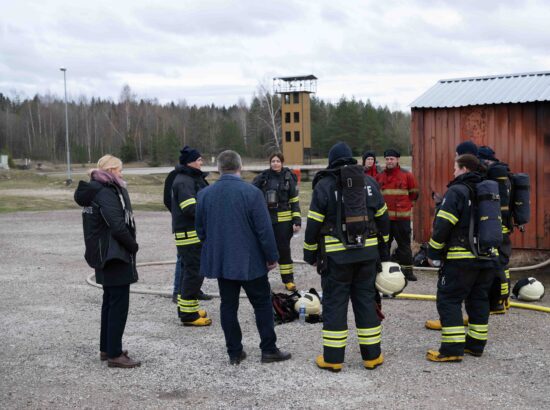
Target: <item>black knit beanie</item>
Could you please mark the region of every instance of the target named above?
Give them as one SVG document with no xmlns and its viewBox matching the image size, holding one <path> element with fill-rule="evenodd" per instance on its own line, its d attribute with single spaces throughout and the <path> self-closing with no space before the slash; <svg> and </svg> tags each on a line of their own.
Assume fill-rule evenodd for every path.
<svg viewBox="0 0 550 410">
<path fill-rule="evenodd" d="M 478 155 L 478 149 L 476 145 L 473 141 L 464 141 L 457 145 L 456 149 L 456 153 L 460 156 L 460 155 L 469 154 L 476 156 Z"/>
<path fill-rule="evenodd" d="M 351 149 L 347 144 L 343 142 L 340 142 L 332 146 L 329 152 L 328 159 L 329 165 L 333 163 L 335 161 L 342 158 L 351 158 L 353 155 Z"/>
<path fill-rule="evenodd" d="M 372 157 L 376 163 L 376 156 L 375 151 L 366 151 L 362 156 L 362 164 L 364 167 L 367 158 Z"/>
<path fill-rule="evenodd" d="M 192 148 L 188 146 L 185 146 L 180 152 L 181 154 L 179 158 L 179 161 L 181 165 L 185 165 L 192 162 L 196 161 L 202 155 L 197 150 Z"/>
</svg>

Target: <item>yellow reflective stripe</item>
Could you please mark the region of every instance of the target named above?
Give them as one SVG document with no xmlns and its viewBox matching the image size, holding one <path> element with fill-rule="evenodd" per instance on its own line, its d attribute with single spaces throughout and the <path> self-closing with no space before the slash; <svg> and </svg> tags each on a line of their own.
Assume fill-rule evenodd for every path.
<svg viewBox="0 0 550 410">
<path fill-rule="evenodd" d="M 319 213 L 309 210 L 308 212 L 308 216 L 306 216 L 310 219 L 312 219 L 319 222 L 323 222 L 325 218 L 325 216 Z"/>
<path fill-rule="evenodd" d="M 487 332 L 489 327 L 489 325 L 487 324 L 477 324 L 469 323 L 468 326 L 468 328 L 479 332 Z"/>
<path fill-rule="evenodd" d="M 455 333 L 464 333 L 464 326 L 456 326 L 452 327 L 442 327 L 441 332 L 442 330 L 442 334 Z"/>
<path fill-rule="evenodd" d="M 195 198 L 191 198 L 181 202 L 179 205 L 182 210 L 186 207 L 193 204 L 196 204 L 196 200 Z"/>
<path fill-rule="evenodd" d="M 502 232 L 503 234 L 507 234 L 511 232 L 511 231 L 507 226 L 503 225 L 502 226 Z"/>
<path fill-rule="evenodd" d="M 178 305 L 179 304 L 182 306 L 197 306 L 199 305 L 199 301 L 197 300 L 189 300 L 181 299 L 181 297 L 178 301 Z"/>
<path fill-rule="evenodd" d="M 465 336 L 466 335 L 459 335 L 455 336 L 442 336 L 441 341 L 444 343 L 464 343 L 466 339 Z"/>
<path fill-rule="evenodd" d="M 436 241 L 432 238 L 429 240 L 429 244 L 432 248 L 437 249 L 442 249 L 445 247 L 445 243 L 440 243 Z"/>
<path fill-rule="evenodd" d="M 468 336 L 475 339 L 484 341 L 488 340 L 488 338 L 487 334 L 480 333 L 472 331 L 468 331 Z"/>
<path fill-rule="evenodd" d="M 406 211 L 400 212 L 389 210 L 388 209 L 388 213 L 390 217 L 409 217 L 412 215 L 412 211 Z"/>
<path fill-rule="evenodd" d="M 504 271 L 506 279 L 510 279 L 510 271 L 511 270 L 508 269 L 504 270 Z"/>
<path fill-rule="evenodd" d="M 449 259 L 470 259 L 474 258 L 475 260 L 475 256 L 470 252 L 448 252 L 446 258 Z"/>
<path fill-rule="evenodd" d="M 330 252 L 344 251 L 346 249 L 342 242 L 338 239 L 334 237 L 327 235 L 325 238 L 325 250 L 327 253 Z M 365 241 L 364 247 L 377 246 L 378 244 L 378 237 L 368 238 Z"/>
<path fill-rule="evenodd" d="M 415 193 L 419 192 L 419 189 L 417 188 L 413 188 L 409 189 L 410 194 L 411 193 Z"/>
<path fill-rule="evenodd" d="M 293 197 L 289 199 L 289 203 L 294 203 L 299 202 L 299 196 L 294 196 L 296 197 Z"/>
<path fill-rule="evenodd" d="M 389 242 L 389 235 L 384 235 L 383 238 L 384 242 L 387 243 Z"/>
<path fill-rule="evenodd" d="M 328 340 L 324 340 L 323 342 L 323 346 L 335 348 L 345 348 L 347 343 L 347 340 L 337 341 Z"/>
<path fill-rule="evenodd" d="M 384 202 L 384 205 L 375 213 L 375 217 L 379 217 L 383 215 L 387 210 L 387 206 Z"/>
<path fill-rule="evenodd" d="M 322 330 L 323 336 L 324 337 L 329 337 L 336 338 L 347 337 L 348 335 L 348 330 L 338 331 Z"/>
<path fill-rule="evenodd" d="M 458 221 L 458 218 L 452 214 L 443 210 L 439 210 L 437 217 L 439 217 L 448 220 L 451 224 L 455 225 Z"/>
<path fill-rule="evenodd" d="M 178 246 L 182 246 L 194 244 L 199 243 L 201 242 L 199 238 L 198 237 L 194 237 L 196 238 L 182 239 L 176 240 L 176 245 Z"/>
<path fill-rule="evenodd" d="M 408 195 L 409 191 L 406 189 L 384 189 L 383 188 L 382 193 L 384 196 L 389 195 Z"/>
<path fill-rule="evenodd" d="M 381 336 L 379 335 L 380 336 L 370 337 L 358 337 L 360 346 L 361 345 L 372 345 L 381 343 Z"/>
<path fill-rule="evenodd" d="M 301 218 L 301 213 L 296 211 L 294 212 L 292 212 L 292 217 L 295 218 L 293 217 Z"/>
<path fill-rule="evenodd" d="M 278 215 L 277 222 L 288 222 L 292 220 L 292 216 L 290 215 L 286 216 L 282 216 Z"/>
<path fill-rule="evenodd" d="M 177 239 L 181 239 L 192 238 L 197 237 L 197 232 L 193 230 L 194 231 L 180 232 L 176 232 L 175 234 L 175 238 Z"/>
<path fill-rule="evenodd" d="M 357 335 L 360 336 L 372 336 L 376 335 L 380 333 L 382 329 L 382 327 L 380 324 L 379 326 L 372 328 L 357 328 Z"/>
<path fill-rule="evenodd" d="M 318 248 L 318 244 L 309 244 L 305 242 L 303 248 L 306 250 L 312 251 L 316 251 Z"/>
<path fill-rule="evenodd" d="M 291 215 L 291 211 L 289 210 L 287 211 L 279 211 L 278 210 L 277 215 L 284 216 Z"/>
<path fill-rule="evenodd" d="M 463 247 L 459 247 L 458 246 L 454 247 L 450 247 L 449 250 L 450 251 L 467 251 L 467 249 Z"/>
</svg>

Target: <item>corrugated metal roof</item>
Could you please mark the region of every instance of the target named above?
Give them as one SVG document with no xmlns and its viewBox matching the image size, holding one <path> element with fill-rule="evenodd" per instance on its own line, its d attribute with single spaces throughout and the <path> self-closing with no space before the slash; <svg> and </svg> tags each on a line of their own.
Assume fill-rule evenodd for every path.
<svg viewBox="0 0 550 410">
<path fill-rule="evenodd" d="M 412 103 L 410 108 L 444 108 L 491 104 L 522 103 L 550 100 L 550 72 L 535 72 L 529 73 L 501 75 L 441 80 Z"/>
</svg>

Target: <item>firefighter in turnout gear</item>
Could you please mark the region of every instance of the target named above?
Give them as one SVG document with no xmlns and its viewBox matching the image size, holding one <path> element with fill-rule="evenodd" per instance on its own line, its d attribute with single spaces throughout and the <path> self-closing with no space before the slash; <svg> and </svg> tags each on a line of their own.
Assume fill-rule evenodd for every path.
<svg viewBox="0 0 550 410">
<path fill-rule="evenodd" d="M 348 335 L 347 317 L 348 303 L 351 298 L 363 364 L 368 369 L 373 369 L 384 362 L 380 347 L 381 337 L 381 324 L 376 312 L 375 301 L 376 264 L 378 259 L 388 260 L 389 221 L 386 205 L 374 179 L 364 175 L 362 168 L 352 156 L 351 148 L 342 142 L 333 146 L 329 153 L 329 165 L 327 169 L 319 172 L 314 179 L 312 199 L 307 219 L 304 247 L 304 261 L 315 266 L 320 274 L 323 293 L 323 354 L 316 358 L 317 367 L 335 372 L 342 370 Z M 384 239 L 379 244 L 378 235 Z"/>
<path fill-rule="evenodd" d="M 475 222 L 471 214 L 474 210 L 473 190 L 482 179 L 481 175 L 471 170 L 479 170 L 479 160 L 470 153 L 457 157 L 455 164 L 454 179 L 449 183 L 448 189 L 434 219 L 432 236 L 429 242 L 428 253 L 428 260 L 431 265 L 440 268 L 437 289 L 437 308 L 442 326 L 441 333 L 441 344 L 439 350 L 429 350 L 426 356 L 428 360 L 438 362 L 452 362 L 461 361 L 465 352 L 474 356 L 481 356 L 487 341 L 489 312 L 489 292 L 493 278 L 498 267 L 498 251 L 494 248 L 489 256 L 481 257 L 476 256 L 470 241 L 470 226 Z M 464 300 L 469 322 L 465 330 L 462 314 L 462 304 Z M 494 218 L 498 221 L 499 215 Z"/>
<path fill-rule="evenodd" d="M 394 149 L 389 149 L 384 152 L 384 156 L 386 160 L 386 169 L 381 173 L 377 174 L 376 178 L 388 207 L 388 212 L 390 220 L 390 245 L 395 240 L 397 244 L 396 255 L 397 261 L 400 265 L 405 276 L 408 281 L 416 281 L 417 279 L 413 272 L 413 260 L 411 246 L 411 226 L 412 208 L 413 204 L 418 198 L 419 192 L 416 181 L 412 173 L 402 169 L 399 164 L 400 153 Z"/>
<path fill-rule="evenodd" d="M 501 203 L 502 225 L 503 242 L 499 249 L 499 255 L 500 269 L 493 281 L 490 293 L 490 310 L 491 314 L 504 314 L 509 307 L 510 285 L 510 277 L 509 264 L 512 248 L 510 236 L 513 230 L 511 195 L 511 188 L 512 184 L 510 180 L 511 173 L 507 164 L 500 161 L 495 157 L 495 152 L 489 146 L 482 146 L 478 148 L 478 156 L 482 163 L 486 169 L 486 178 L 496 181 L 498 183 Z"/>
<path fill-rule="evenodd" d="M 172 226 L 175 238 L 178 254 L 183 261 L 180 291 L 177 298 L 178 310 L 178 315 L 184 326 L 207 326 L 211 324 L 211 319 L 207 317 L 206 310 L 199 310 L 199 294 L 204 278 L 200 274 L 200 259 L 202 246 L 195 229 L 195 220 L 196 198 L 198 192 L 208 185 L 205 174 L 201 170 L 203 160 L 199 152 L 185 145 L 179 159 L 180 165 L 176 167 L 177 174 L 174 179 L 172 186 L 171 210 L 172 214 Z"/>
<path fill-rule="evenodd" d="M 291 255 L 290 241 L 294 233 L 298 233 L 301 228 L 301 216 L 299 204 L 299 195 L 296 176 L 289 168 L 283 167 L 284 161 L 284 157 L 282 153 L 278 152 L 271 155 L 269 159 L 270 164 L 270 168 L 264 171 L 253 180 L 253 184 L 262 190 L 264 194 L 271 219 L 274 232 L 280 257 L 278 262 L 282 281 L 288 291 L 295 291 L 296 287 L 294 279 L 293 261 Z"/>
</svg>

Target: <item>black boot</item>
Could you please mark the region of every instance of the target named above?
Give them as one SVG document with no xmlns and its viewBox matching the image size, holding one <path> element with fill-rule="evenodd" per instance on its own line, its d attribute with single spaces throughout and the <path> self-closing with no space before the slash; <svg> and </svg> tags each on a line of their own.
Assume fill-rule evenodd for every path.
<svg viewBox="0 0 550 410">
<path fill-rule="evenodd" d="M 407 281 L 417 281 L 417 277 L 416 276 L 413 272 L 412 268 L 403 268 L 402 270 Z"/>
</svg>

